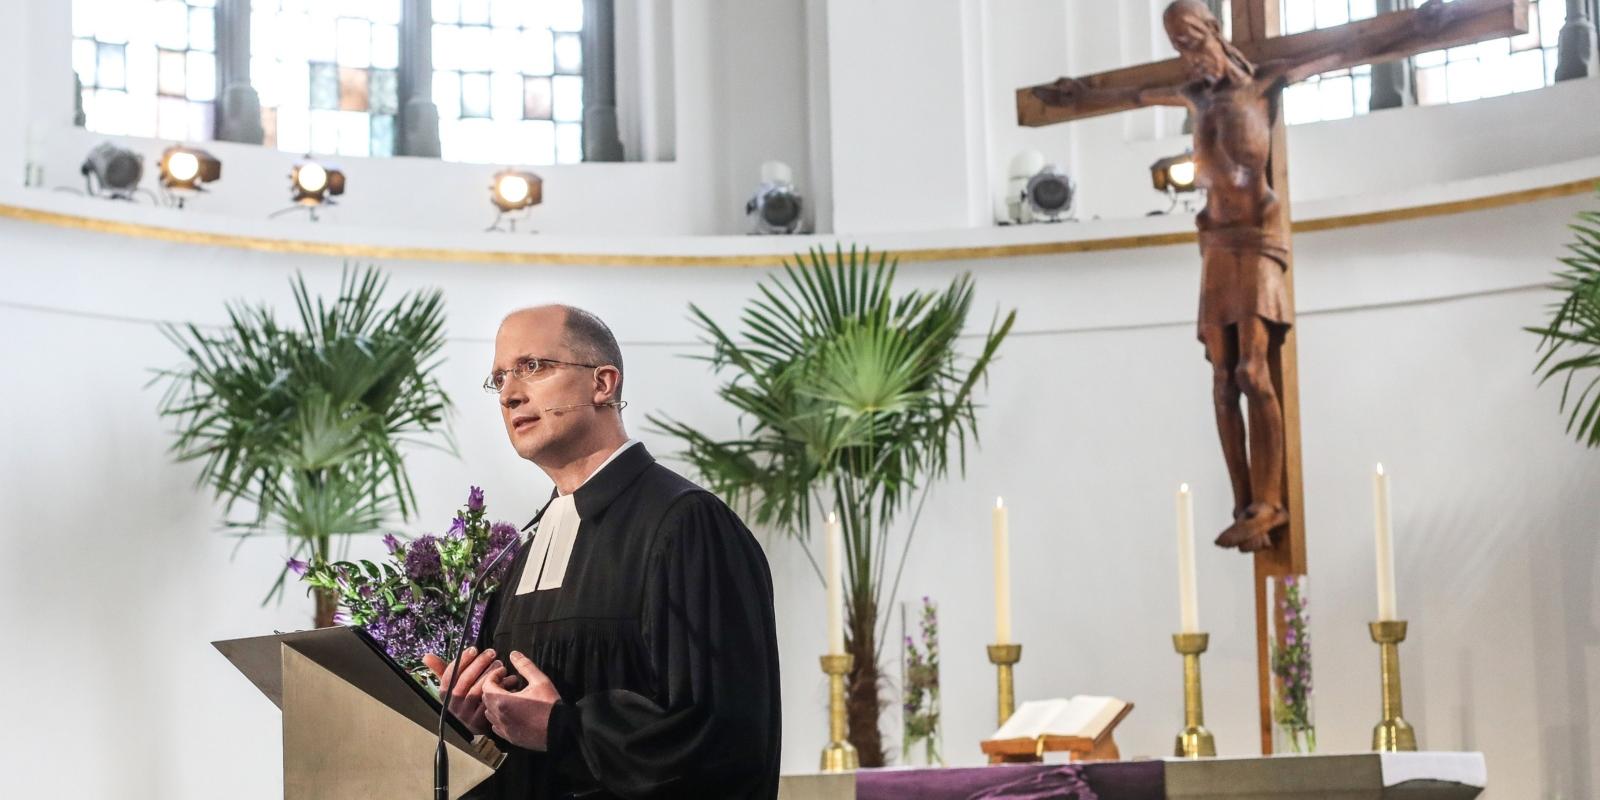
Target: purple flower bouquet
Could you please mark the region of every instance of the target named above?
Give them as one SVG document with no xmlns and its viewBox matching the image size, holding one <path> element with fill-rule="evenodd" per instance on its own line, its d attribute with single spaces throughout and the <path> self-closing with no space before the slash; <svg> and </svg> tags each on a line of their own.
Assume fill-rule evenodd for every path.
<svg viewBox="0 0 1600 800">
<path fill-rule="evenodd" d="M 520 536 L 515 526 L 506 522 L 487 522 L 483 491 L 471 486 L 468 500 L 444 535 L 424 535 L 407 542 L 389 533 L 383 538 L 390 555 L 383 563 L 342 561 L 309 565 L 293 559 L 288 564 L 309 586 L 331 590 L 339 594 L 341 610 L 335 621 L 359 626 L 385 647 L 386 653 L 427 687 L 432 685 L 432 674 L 421 661 L 425 653 L 445 654 L 460 634 L 460 621 L 467 616 L 468 596 L 473 580 L 483 578 L 467 634 L 468 642 L 475 638 L 490 594 L 506 576 L 515 554 L 507 553 L 487 575 L 483 570 L 503 549 L 514 548 Z"/>
<path fill-rule="evenodd" d="M 937 605 L 924 595 L 920 622 L 921 648 L 910 635 L 905 635 L 905 643 L 902 710 L 903 718 L 902 758 L 909 765 L 915 744 L 922 743 L 927 766 L 945 764 L 939 748 L 942 737 L 941 722 Z"/>
<path fill-rule="evenodd" d="M 1316 751 L 1316 735 L 1311 702 L 1313 687 L 1305 575 L 1275 578 L 1277 598 L 1275 623 L 1278 630 L 1272 650 L 1271 665 L 1277 689 L 1274 705 L 1274 715 L 1278 733 L 1295 753 L 1310 753 Z"/>
</svg>

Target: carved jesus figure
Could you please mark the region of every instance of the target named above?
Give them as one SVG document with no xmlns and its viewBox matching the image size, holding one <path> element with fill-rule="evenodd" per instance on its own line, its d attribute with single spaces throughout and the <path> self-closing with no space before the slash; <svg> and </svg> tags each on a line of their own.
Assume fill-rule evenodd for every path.
<svg viewBox="0 0 1600 800">
<path fill-rule="evenodd" d="M 1271 139 L 1282 87 L 1348 61 L 1347 52 L 1303 52 L 1300 56 L 1253 64 L 1223 36 L 1218 20 L 1201 0 L 1174 0 L 1164 12 L 1163 25 L 1189 76 L 1185 83 L 1155 88 L 1100 88 L 1069 77 L 1032 90 L 1046 106 L 1117 105 L 1123 106 L 1172 105 L 1189 107 L 1193 116 L 1196 183 L 1206 190 L 1205 208 L 1196 216 L 1202 265 L 1197 334 L 1213 367 L 1213 393 L 1216 421 L 1234 495 L 1233 523 L 1215 540 L 1217 545 L 1251 552 L 1271 547 L 1273 532 L 1289 523 L 1284 476 L 1283 411 L 1271 368 L 1294 320 L 1285 277 L 1288 266 L 1287 222 L 1269 182 Z M 1392 29 L 1393 42 L 1364 42 L 1362 49 L 1382 50 L 1447 24 L 1451 10 L 1437 0 L 1429 0 L 1407 24 Z M 1248 406 L 1248 427 L 1240 401 Z"/>
</svg>

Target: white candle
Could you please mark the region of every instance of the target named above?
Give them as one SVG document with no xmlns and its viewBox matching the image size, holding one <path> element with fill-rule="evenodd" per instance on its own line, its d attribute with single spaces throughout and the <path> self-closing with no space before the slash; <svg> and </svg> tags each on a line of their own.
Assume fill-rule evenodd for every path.
<svg viewBox="0 0 1600 800">
<path fill-rule="evenodd" d="M 1009 557 L 1009 536 L 1007 510 L 1004 506 L 1002 498 L 997 497 L 993 515 L 995 604 L 996 624 L 996 643 L 1007 644 L 1011 642 L 1011 599 Z"/>
<path fill-rule="evenodd" d="M 1374 479 L 1375 540 L 1378 601 L 1378 620 L 1383 621 L 1397 620 L 1393 539 L 1388 477 L 1381 463 L 1376 466 Z"/>
<path fill-rule="evenodd" d="M 844 655 L 843 614 L 842 531 L 836 515 L 830 512 L 826 527 L 826 584 L 828 651 L 830 655 Z"/>
<path fill-rule="evenodd" d="M 1188 485 L 1184 483 L 1180 485 L 1176 498 L 1177 514 L 1178 561 L 1181 629 L 1183 633 L 1199 633 L 1196 567 L 1194 545 L 1192 497 Z"/>
</svg>

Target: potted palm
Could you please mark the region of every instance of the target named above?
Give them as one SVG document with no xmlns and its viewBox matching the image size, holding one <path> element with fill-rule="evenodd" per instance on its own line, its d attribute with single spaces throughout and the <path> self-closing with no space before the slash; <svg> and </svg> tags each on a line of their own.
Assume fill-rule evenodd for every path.
<svg viewBox="0 0 1600 800">
<path fill-rule="evenodd" d="M 1600 447 L 1600 212 L 1586 211 L 1571 226 L 1577 240 L 1566 245 L 1571 254 L 1561 259 L 1567 268 L 1557 273 L 1557 290 L 1565 295 L 1554 307 L 1551 319 L 1545 326 L 1525 328 L 1541 336 L 1540 349 L 1543 354 L 1534 369 L 1542 374 L 1541 383 L 1557 378 L 1562 380 L 1561 410 L 1568 413 L 1567 430 L 1588 447 Z"/>
<path fill-rule="evenodd" d="M 1015 311 L 994 319 L 970 356 L 958 346 L 974 296 L 971 276 L 963 273 L 942 291 L 893 292 L 897 261 L 885 255 L 836 247 L 832 254 L 820 248 L 784 264 L 783 271 L 762 284 L 740 318 L 744 326 L 736 338 L 697 306 L 689 306 L 692 318 L 705 335 L 712 371 L 729 375 L 717 393 L 740 413 L 740 436 L 722 441 L 669 417 L 651 416 L 650 423 L 685 446 L 682 455 L 714 490 L 741 507 L 757 522 L 806 541 L 813 515 L 836 511 L 843 527 L 847 650 L 855 659 L 848 686 L 849 737 L 865 767 L 884 764 L 884 750 L 879 730 L 881 654 L 887 620 L 879 612 L 893 601 L 927 492 L 954 465 L 964 471 L 967 442 L 977 443 L 975 390 L 1015 320 Z M 909 510 L 911 522 L 900 532 L 895 525 Z"/>
<path fill-rule="evenodd" d="M 358 271 L 345 268 L 338 296 L 330 301 L 312 297 L 300 275 L 292 283 L 299 319 L 297 328 L 281 326 L 268 306 L 228 303 L 228 325 L 209 332 L 194 325 L 163 325 L 163 331 L 187 358 L 182 367 L 155 371 L 169 383 L 160 405 L 160 415 L 174 422 L 176 438 L 170 449 L 178 461 L 201 461 L 198 485 L 209 486 L 225 502 L 223 528 L 242 536 L 268 532 L 286 533 L 291 549 L 287 562 L 329 563 L 349 535 L 374 532 L 395 513 L 408 520 L 416 504 L 402 457 L 403 445 L 435 446 L 454 452 L 445 420 L 450 401 L 433 374 L 444 339 L 442 292 L 433 290 L 408 293 L 392 306 L 382 304 L 387 280 L 372 266 Z M 332 625 L 338 594 L 322 587 L 314 591 L 316 626 Z M 286 567 L 266 597 L 281 596 L 288 571 Z"/>
</svg>

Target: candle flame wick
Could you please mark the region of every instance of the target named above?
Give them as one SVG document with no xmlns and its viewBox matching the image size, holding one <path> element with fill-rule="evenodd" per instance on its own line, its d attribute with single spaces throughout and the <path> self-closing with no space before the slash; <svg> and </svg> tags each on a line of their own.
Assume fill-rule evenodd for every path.
<svg viewBox="0 0 1600 800">
<path fill-rule="evenodd" d="M 1003 507 L 1003 497 L 997 496 L 996 503 L 996 508 L 998 509 Z"/>
<path fill-rule="evenodd" d="M 834 512 L 829 512 L 828 517 L 828 521 L 831 525 L 837 523 L 837 514 Z"/>
<path fill-rule="evenodd" d="M 1385 472 L 1383 465 L 1380 461 L 1376 466 L 1376 474 L 1382 476 Z"/>
<path fill-rule="evenodd" d="M 1181 483 L 1179 492 L 1187 494 L 1190 491 L 1188 483 Z"/>
</svg>

